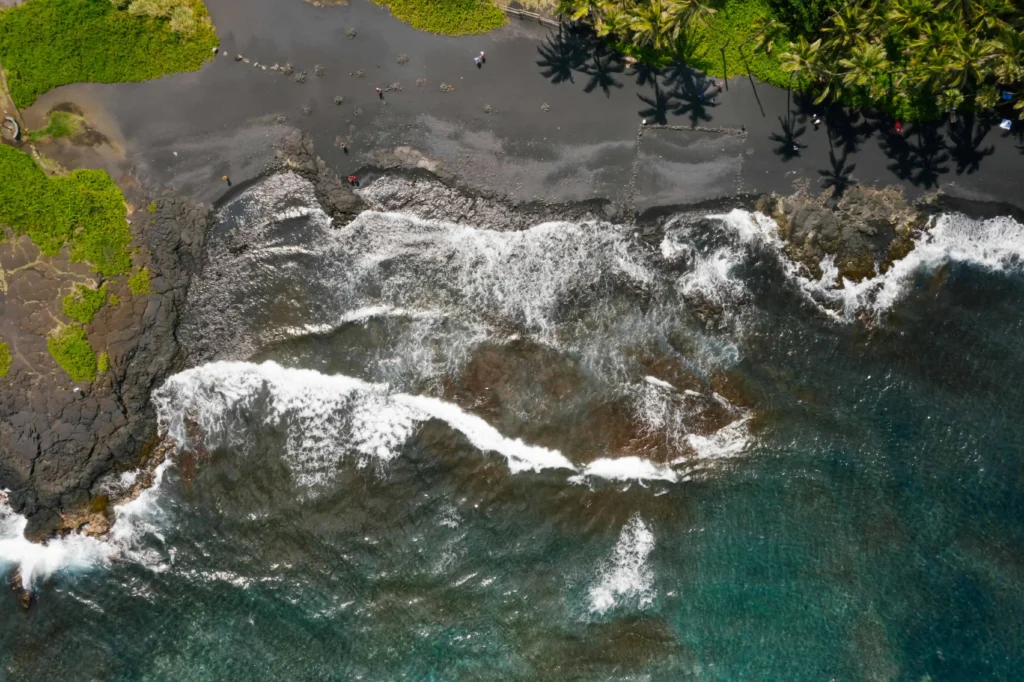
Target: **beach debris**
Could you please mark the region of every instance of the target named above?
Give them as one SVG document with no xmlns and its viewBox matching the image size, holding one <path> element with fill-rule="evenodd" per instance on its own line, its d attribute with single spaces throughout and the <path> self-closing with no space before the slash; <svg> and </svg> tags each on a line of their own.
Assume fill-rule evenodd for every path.
<svg viewBox="0 0 1024 682">
<path fill-rule="evenodd" d="M 353 72 L 350 72 L 350 76 L 356 77 L 357 78 L 361 78 L 365 76 L 365 72 L 361 69 L 360 69 Z"/>
<path fill-rule="evenodd" d="M 247 65 L 251 63 L 251 60 L 248 58 L 244 58 L 242 59 L 243 63 L 247 64 Z"/>
<path fill-rule="evenodd" d="M 355 116 L 360 116 L 363 112 L 362 108 L 361 107 L 357 107 L 353 112 L 354 117 Z"/>
<path fill-rule="evenodd" d="M 347 38 L 352 39 L 356 37 L 357 36 L 357 32 L 355 28 L 349 28 L 345 29 L 345 34 Z"/>
<path fill-rule="evenodd" d="M 235 61 L 241 61 L 244 59 L 243 55 L 239 54 L 236 54 L 235 59 Z"/>
<path fill-rule="evenodd" d="M 219 47 L 213 47 L 211 51 L 215 55 L 218 53 Z"/>
<path fill-rule="evenodd" d="M 305 116 L 310 116 L 312 113 L 312 108 L 307 106 L 302 108 L 301 113 Z"/>
<path fill-rule="evenodd" d="M 402 53 L 397 56 L 396 60 L 397 64 L 402 65 L 406 65 L 409 61 L 409 57 L 406 53 Z"/>
<path fill-rule="evenodd" d="M 334 104 L 339 106 L 344 103 L 344 98 L 341 96 L 335 96 L 333 99 Z"/>
<path fill-rule="evenodd" d="M 396 82 L 389 85 L 385 87 L 385 92 L 401 92 L 402 88 L 401 83 Z"/>
<path fill-rule="evenodd" d="M 541 110 L 545 112 L 549 112 L 551 110 L 551 106 L 546 102 L 541 104 Z"/>
<path fill-rule="evenodd" d="M 443 92 L 454 92 L 455 88 L 453 85 L 442 82 L 440 85 L 440 90 Z"/>
<path fill-rule="evenodd" d="M 325 72 L 325 67 L 321 64 L 317 64 L 314 68 L 315 75 L 319 77 L 319 76 L 323 76 Z"/>
<path fill-rule="evenodd" d="M 275 71 L 279 70 L 281 68 L 278 63 L 274 63 L 270 68 Z"/>
<path fill-rule="evenodd" d="M 275 120 L 277 124 L 281 125 L 285 124 L 287 120 L 285 116 L 281 115 L 278 115 Z"/>
<path fill-rule="evenodd" d="M 300 84 L 305 83 L 307 75 L 308 74 L 304 71 L 295 74 L 294 81 Z"/>
<path fill-rule="evenodd" d="M 254 67 L 259 68 L 261 65 L 260 66 L 259 62 L 254 62 Z"/>
<path fill-rule="evenodd" d="M 493 109 L 490 104 L 486 104 L 483 108 L 484 113 L 489 114 L 493 113 Z"/>
<path fill-rule="evenodd" d="M 426 77 L 421 77 L 416 79 L 416 85 L 421 87 L 425 85 L 427 81 Z"/>
<path fill-rule="evenodd" d="M 267 70 L 267 66 L 265 65 L 261 65 L 261 69 L 263 70 Z"/>
<path fill-rule="evenodd" d="M 334 141 L 334 145 L 339 148 L 344 150 L 347 149 L 347 144 L 343 138 L 339 134 Z"/>
<path fill-rule="evenodd" d="M 294 69 L 290 64 L 286 64 L 285 66 L 280 69 L 281 73 L 286 76 L 291 74 L 294 70 Z"/>
</svg>

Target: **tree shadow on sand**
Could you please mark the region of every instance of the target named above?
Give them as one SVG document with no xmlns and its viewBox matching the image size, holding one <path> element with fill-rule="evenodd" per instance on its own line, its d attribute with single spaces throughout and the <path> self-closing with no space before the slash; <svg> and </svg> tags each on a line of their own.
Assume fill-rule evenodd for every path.
<svg viewBox="0 0 1024 682">
<path fill-rule="evenodd" d="M 580 70 L 590 77 L 584 91 L 588 94 L 598 88 L 604 92 L 606 97 L 610 97 L 611 88 L 622 88 L 623 84 L 614 78 L 614 74 L 622 73 L 625 68 L 625 64 L 617 54 L 607 49 L 599 42 L 589 59 L 585 60 Z"/>
<path fill-rule="evenodd" d="M 949 130 L 951 144 L 947 147 L 956 163 L 956 174 L 961 175 L 965 172 L 969 174 L 978 171 L 982 160 L 995 152 L 994 144 L 981 148 L 982 143 L 992 127 L 991 123 L 985 121 L 977 122 L 974 113 L 967 113 L 962 115 L 956 123 L 950 124 Z"/>
<path fill-rule="evenodd" d="M 693 69 L 680 64 L 674 64 L 665 72 L 664 83 L 671 88 L 671 94 L 678 102 L 673 112 L 680 116 L 688 116 L 691 126 L 696 126 L 703 122 L 709 122 L 712 118 L 710 110 L 717 106 L 715 98 L 720 94 L 720 90 L 715 81 L 703 74 Z"/>
<path fill-rule="evenodd" d="M 536 62 L 545 78 L 556 84 L 566 82 L 574 82 L 573 72 L 581 67 L 586 60 L 589 40 L 586 35 L 570 28 L 560 27 L 557 33 L 551 33 L 537 49 L 542 58 Z"/>
<path fill-rule="evenodd" d="M 770 134 L 771 140 L 779 143 L 779 146 L 773 150 L 776 155 L 780 156 L 783 160 L 787 161 L 791 160 L 799 155 L 800 136 L 806 132 L 806 126 L 796 127 L 796 123 L 792 117 L 778 117 L 781 128 L 780 132 Z"/>
<path fill-rule="evenodd" d="M 897 133 L 891 129 L 883 129 L 883 136 L 880 146 L 883 152 L 893 161 L 886 167 L 899 178 L 910 182 L 916 186 L 930 189 L 938 186 L 938 181 L 943 174 L 948 173 L 949 169 L 946 163 L 950 157 L 946 149 L 944 137 L 935 125 L 915 124 L 908 129 L 905 135 Z"/>
<path fill-rule="evenodd" d="M 851 176 L 857 164 L 846 164 L 847 156 L 846 151 L 837 159 L 834 148 L 830 152 L 830 168 L 818 171 L 822 178 L 822 188 L 827 189 L 832 189 L 832 197 L 838 199 L 851 186 L 856 183 Z"/>
</svg>

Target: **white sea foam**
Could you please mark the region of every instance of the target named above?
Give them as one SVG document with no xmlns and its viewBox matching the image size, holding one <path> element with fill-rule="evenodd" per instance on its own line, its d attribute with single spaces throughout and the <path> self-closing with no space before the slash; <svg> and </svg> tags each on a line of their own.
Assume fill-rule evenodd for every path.
<svg viewBox="0 0 1024 682">
<path fill-rule="evenodd" d="M 650 376 L 646 376 L 645 381 L 649 384 L 663 388 L 671 390 L 675 390 L 675 387 L 671 384 L 656 377 Z"/>
<path fill-rule="evenodd" d="M 190 443 L 187 421 L 198 423 L 207 446 L 238 442 L 245 437 L 245 422 L 255 411 L 268 425 L 287 429 L 286 456 L 300 484 L 310 486 L 329 482 L 335 475 L 339 461 L 349 452 L 355 452 L 365 465 L 370 459 L 383 462 L 393 459 L 420 423 L 434 418 L 445 422 L 481 451 L 501 454 L 514 473 L 552 468 L 576 469 L 569 460 L 557 451 L 506 438 L 483 420 L 437 398 L 389 392 L 388 387 L 340 375 L 324 375 L 311 370 L 284 368 L 270 361 L 260 364 L 218 361 L 174 375 L 154 394 L 160 428 L 179 443 Z"/>
<path fill-rule="evenodd" d="M 30 589 L 57 573 L 80 573 L 107 565 L 113 560 L 124 559 L 141 563 L 156 571 L 162 570 L 167 566 L 159 553 L 144 547 L 140 540 L 144 534 L 153 534 L 163 514 L 156 503 L 164 473 L 170 462 L 163 462 L 154 473 L 154 483 L 136 498 L 115 508 L 115 520 L 108 535 L 102 539 L 76 533 L 52 539 L 43 544 L 31 542 L 23 536 L 27 523 L 26 517 L 14 512 L 4 499 L 0 498 L 0 568 L 17 568 L 24 589 Z"/>
<path fill-rule="evenodd" d="M 622 481 L 640 481 L 661 480 L 675 483 L 678 479 L 676 472 L 666 465 L 660 465 L 645 459 L 634 456 L 616 458 L 603 458 L 592 461 L 584 467 L 579 475 L 570 478 L 570 482 L 579 483 L 585 482 L 588 477 Z"/>
<path fill-rule="evenodd" d="M 694 459 L 703 460 L 715 460 L 736 457 L 744 451 L 749 442 L 750 435 L 747 426 L 750 418 L 745 416 L 706 436 L 694 434 L 688 434 L 685 441 L 693 451 L 693 455 L 680 458 L 673 463 L 689 462 Z"/>
<path fill-rule="evenodd" d="M 588 592 L 590 612 L 602 614 L 615 607 L 628 602 L 641 610 L 652 604 L 654 597 L 654 574 L 648 563 L 648 559 L 655 546 L 655 537 L 637 513 L 628 521 L 621 531 L 615 548 L 611 556 L 600 566 L 597 579 Z"/>
</svg>

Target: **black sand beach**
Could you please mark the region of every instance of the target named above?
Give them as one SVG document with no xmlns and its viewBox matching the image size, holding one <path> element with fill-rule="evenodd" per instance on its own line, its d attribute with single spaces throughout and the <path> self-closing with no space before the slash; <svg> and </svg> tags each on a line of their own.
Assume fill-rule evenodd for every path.
<svg viewBox="0 0 1024 682">
<path fill-rule="evenodd" d="M 910 198 L 935 190 L 963 199 L 1021 204 L 1019 175 L 1024 167 L 1024 151 L 1019 132 L 1006 134 L 995 119 L 939 126 L 905 125 L 903 137 L 893 134 L 891 121 L 820 108 L 833 134 L 813 130 L 807 97 L 740 77 L 718 86 L 688 70 L 638 71 L 614 57 L 596 52 L 590 40 L 512 17 L 506 27 L 486 36 L 451 38 L 417 32 L 366 0 L 355 0 L 348 6 L 317 7 L 298 0 L 210 1 L 209 8 L 222 40 L 221 55 L 200 71 L 137 84 L 67 86 L 45 95 L 24 115 L 32 126 L 54 105 L 71 99 L 123 146 L 134 173 L 146 184 L 166 185 L 208 202 L 225 191 L 222 175 L 241 181 L 259 172 L 283 131 L 293 126 L 309 132 L 319 154 L 342 175 L 398 166 L 426 168 L 471 188 L 519 200 L 564 201 L 604 199 L 629 212 L 741 194 L 793 191 L 794 181 L 805 180 L 812 190 L 834 180 L 876 186 L 901 185 Z M 723 133 L 651 128 L 657 124 L 727 130 Z M 472 56 L 484 49 L 487 63 L 478 70 Z M 295 70 L 287 76 L 271 68 L 288 64 Z M 643 118 L 650 125 L 639 138 Z"/>
</svg>

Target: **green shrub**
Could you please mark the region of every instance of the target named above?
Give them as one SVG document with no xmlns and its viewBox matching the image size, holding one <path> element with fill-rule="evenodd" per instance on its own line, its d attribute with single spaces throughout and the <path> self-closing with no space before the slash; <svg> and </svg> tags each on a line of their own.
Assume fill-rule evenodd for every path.
<svg viewBox="0 0 1024 682">
<path fill-rule="evenodd" d="M 188 0 L 187 5 L 192 12 L 195 25 L 192 34 L 176 33 L 166 19 L 138 16 L 116 7 L 108 0 L 28 0 L 23 5 L 0 11 L 0 59 L 6 71 L 9 90 L 17 106 L 26 108 L 41 94 L 59 86 L 76 82 L 94 82 L 111 83 L 147 80 L 171 73 L 198 70 L 212 55 L 211 49 L 219 43 L 202 0 Z"/>
<path fill-rule="evenodd" d="M 122 193 L 104 170 L 75 170 L 67 177 L 51 178 L 26 154 L 10 146 L 0 144 L 0 225 L 10 226 L 17 234 L 27 234 L 44 255 L 56 256 L 65 244 L 69 245 L 72 262 L 90 262 L 95 271 L 105 276 L 113 276 L 127 272 L 131 265 L 129 246 L 131 237 Z"/>
<path fill-rule="evenodd" d="M 97 360 L 97 368 L 100 373 L 108 372 L 109 366 L 109 356 L 107 352 L 103 352 L 98 355 Z"/>
<path fill-rule="evenodd" d="M 84 119 L 80 116 L 70 112 L 62 111 L 54 111 L 49 114 L 49 121 L 47 126 L 41 129 L 27 132 L 27 138 L 33 141 L 37 141 L 47 138 L 71 138 L 80 133 L 84 125 Z"/>
<path fill-rule="evenodd" d="M 441 34 L 454 35 L 479 34 L 501 27 L 505 22 L 505 14 L 489 0 L 374 0 L 380 4 L 387 6 L 395 17 L 417 29 Z"/>
<path fill-rule="evenodd" d="M 97 366 L 96 356 L 86 337 L 84 330 L 80 326 L 72 324 L 63 326 L 49 336 L 47 343 L 47 347 L 51 355 L 56 361 L 69 375 L 75 381 L 95 381 Z"/>
<path fill-rule="evenodd" d="M 120 305 L 120 298 L 115 294 L 111 294 L 108 300 L 109 305 L 114 306 Z"/>
<path fill-rule="evenodd" d="M 107 285 L 103 284 L 99 289 L 94 289 L 81 285 L 77 285 L 74 292 L 63 298 L 63 312 L 70 318 L 84 324 L 88 324 L 96 313 L 106 302 L 107 292 Z"/>
<path fill-rule="evenodd" d="M 147 211 L 152 214 L 156 213 L 158 209 L 158 207 L 156 203 L 155 202 L 151 202 L 147 208 Z"/>
<path fill-rule="evenodd" d="M 141 267 L 128 279 L 128 285 L 130 290 L 133 295 L 144 295 L 150 293 L 150 273 L 146 267 Z"/>
<path fill-rule="evenodd" d="M 773 16 L 771 9 L 765 0 L 726 0 L 710 18 L 706 27 L 696 28 L 690 41 L 694 46 L 688 63 L 711 76 L 728 78 L 733 76 L 750 74 L 763 81 L 784 87 L 789 83 L 790 75 L 779 68 L 779 62 L 775 48 L 770 53 L 763 47 L 756 47 L 756 36 L 765 22 L 770 21 Z M 724 59 L 721 47 L 725 46 Z"/>
<path fill-rule="evenodd" d="M 8 374 L 12 361 L 8 345 L 4 342 L 0 342 L 0 377 L 4 377 Z"/>
</svg>

